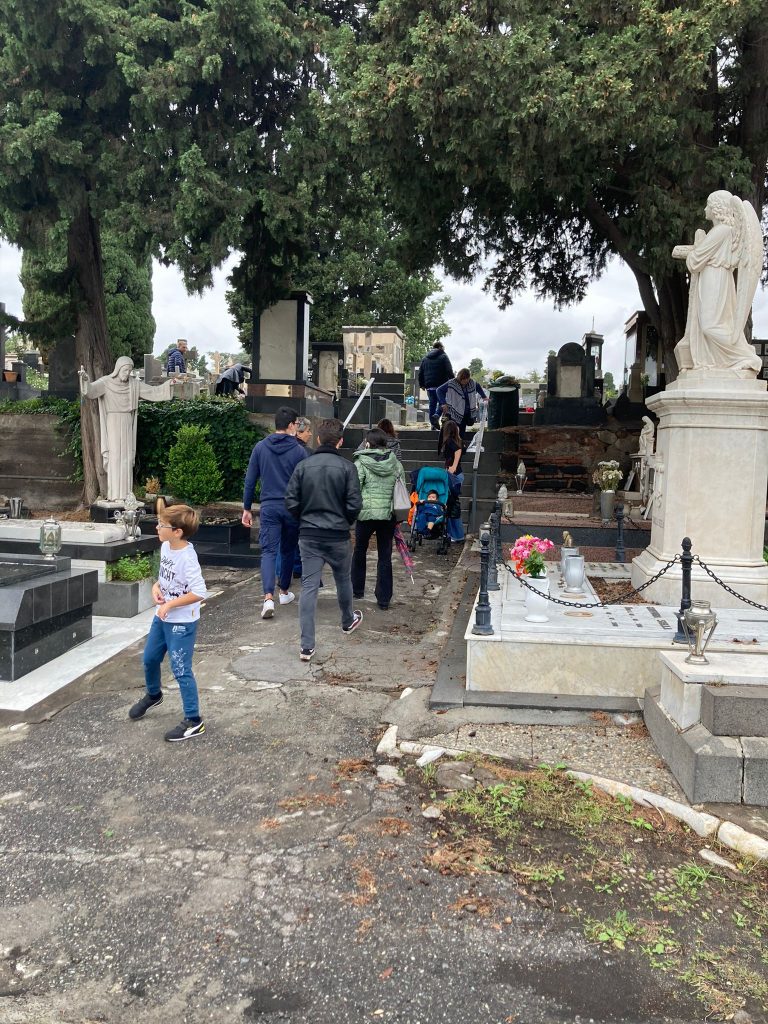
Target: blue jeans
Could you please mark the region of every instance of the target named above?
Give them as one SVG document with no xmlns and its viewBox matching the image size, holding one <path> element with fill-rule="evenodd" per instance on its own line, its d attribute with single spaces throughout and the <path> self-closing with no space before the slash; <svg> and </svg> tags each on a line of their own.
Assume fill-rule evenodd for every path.
<svg viewBox="0 0 768 1024">
<path fill-rule="evenodd" d="M 282 501 L 268 501 L 261 504 L 259 541 L 261 546 L 261 574 L 264 594 L 274 594 L 276 578 L 276 561 L 279 550 L 280 556 L 280 566 L 279 585 L 281 590 L 287 591 L 290 585 L 298 542 L 298 521 L 287 512 Z"/>
<path fill-rule="evenodd" d="M 439 413 L 439 401 L 437 395 L 437 388 L 426 388 L 429 401 L 429 417 L 430 421 Z"/>
<path fill-rule="evenodd" d="M 148 695 L 155 696 L 161 692 L 161 664 L 167 651 L 172 672 L 179 686 L 185 719 L 199 718 L 199 706 L 197 686 L 192 670 L 192 662 L 198 621 L 182 623 L 166 622 L 155 615 L 146 641 L 143 657 L 146 688 Z"/>
</svg>

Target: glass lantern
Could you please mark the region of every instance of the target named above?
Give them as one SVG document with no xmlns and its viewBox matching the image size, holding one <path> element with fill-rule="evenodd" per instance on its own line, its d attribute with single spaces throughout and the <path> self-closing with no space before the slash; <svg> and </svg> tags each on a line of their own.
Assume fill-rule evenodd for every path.
<svg viewBox="0 0 768 1024">
<path fill-rule="evenodd" d="M 51 516 L 43 522 L 40 528 L 40 534 L 39 545 L 41 553 L 48 559 L 54 559 L 61 549 L 62 543 L 62 530 L 60 522 Z"/>
<path fill-rule="evenodd" d="M 690 652 L 684 661 L 694 664 L 709 664 L 704 654 L 717 624 L 716 614 L 711 609 L 710 602 L 703 600 L 693 600 L 691 606 L 684 611 L 681 621 L 682 627 Z"/>
</svg>

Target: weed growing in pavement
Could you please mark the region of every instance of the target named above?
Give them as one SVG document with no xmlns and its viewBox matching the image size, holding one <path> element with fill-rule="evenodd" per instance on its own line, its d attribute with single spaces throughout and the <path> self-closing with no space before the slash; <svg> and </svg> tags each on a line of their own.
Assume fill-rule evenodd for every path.
<svg viewBox="0 0 768 1024">
<path fill-rule="evenodd" d="M 586 919 L 584 929 L 585 936 L 590 940 L 602 943 L 608 943 L 618 949 L 624 949 L 628 940 L 638 934 L 638 926 L 629 920 L 627 912 L 623 910 L 618 910 L 611 921 L 597 921 L 590 918 Z"/>
<path fill-rule="evenodd" d="M 422 767 L 422 772 L 424 783 L 431 786 L 435 781 L 437 773 L 437 767 L 436 763 L 432 762 Z"/>
<path fill-rule="evenodd" d="M 697 862 L 702 840 L 675 820 L 658 816 L 627 798 L 606 795 L 588 782 L 573 778 L 558 765 L 529 770 L 493 764 L 479 754 L 467 760 L 494 773 L 500 781 L 471 790 L 434 796 L 442 802 L 444 817 L 437 827 L 426 863 L 443 874 L 462 875 L 493 872 L 511 876 L 517 891 L 540 906 L 576 918 L 586 937 L 611 954 L 634 957 L 638 970 L 658 970 L 676 978 L 681 999 L 694 994 L 704 1003 L 706 1019 L 727 1019 L 743 1004 L 752 1015 L 768 1010 L 768 872 L 765 864 L 739 863 L 739 874 L 722 872 Z"/>
<path fill-rule="evenodd" d="M 526 790 L 522 783 L 501 783 L 493 786 L 459 791 L 449 794 L 445 802 L 447 808 L 465 814 L 482 827 L 486 828 L 500 838 L 508 837 L 519 829 L 518 813 L 521 807 Z"/>
</svg>

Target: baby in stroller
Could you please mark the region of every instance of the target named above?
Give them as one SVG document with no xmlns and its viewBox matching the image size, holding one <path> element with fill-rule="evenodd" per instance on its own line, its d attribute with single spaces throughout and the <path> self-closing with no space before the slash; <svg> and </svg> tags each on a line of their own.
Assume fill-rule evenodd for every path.
<svg viewBox="0 0 768 1024">
<path fill-rule="evenodd" d="M 438 538 L 438 553 L 443 554 L 447 551 L 449 543 L 445 527 L 446 508 L 450 493 L 448 475 L 446 471 L 432 467 L 422 467 L 413 475 L 413 487 L 416 497 L 412 511 L 411 534 L 408 546 L 412 551 L 425 540 Z"/>
<path fill-rule="evenodd" d="M 422 533 L 432 531 L 436 526 L 444 523 L 445 517 L 445 507 L 439 502 L 437 493 L 433 490 L 427 494 L 426 502 L 418 502 L 415 520 L 415 525 L 418 532 Z"/>
</svg>

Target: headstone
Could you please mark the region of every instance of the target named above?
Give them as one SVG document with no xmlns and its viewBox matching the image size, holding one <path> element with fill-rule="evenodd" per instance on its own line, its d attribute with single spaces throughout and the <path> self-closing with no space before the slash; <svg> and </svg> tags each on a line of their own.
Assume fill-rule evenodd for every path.
<svg viewBox="0 0 768 1024">
<path fill-rule="evenodd" d="M 50 395 L 71 400 L 77 399 L 79 395 L 79 386 L 75 348 L 75 337 L 69 336 L 59 340 L 51 351 L 48 358 L 48 390 Z"/>
<path fill-rule="evenodd" d="M 547 374 L 547 392 L 543 402 L 534 411 L 534 425 L 598 425 L 605 422 L 606 414 L 595 394 L 595 361 L 578 343 L 568 343 L 561 347 L 557 355 L 548 357 Z"/>
<path fill-rule="evenodd" d="M 144 381 L 149 384 L 162 383 L 165 375 L 163 364 L 150 353 L 145 353 L 144 358 Z"/>
<path fill-rule="evenodd" d="M 295 292 L 287 299 L 281 300 L 262 312 L 256 325 L 253 342 L 253 374 L 250 382 L 305 383 L 308 377 L 309 364 L 309 316 L 312 297 L 306 292 Z"/>
</svg>

